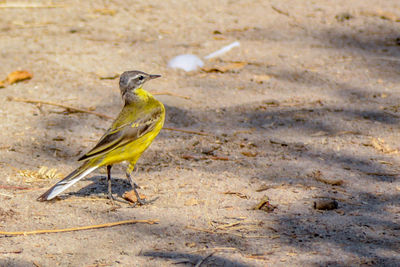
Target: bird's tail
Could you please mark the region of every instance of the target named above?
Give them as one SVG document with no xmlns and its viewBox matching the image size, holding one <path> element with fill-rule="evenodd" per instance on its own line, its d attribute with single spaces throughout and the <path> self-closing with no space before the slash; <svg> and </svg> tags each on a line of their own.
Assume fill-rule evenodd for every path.
<svg viewBox="0 0 400 267">
<path fill-rule="evenodd" d="M 57 196 L 58 195 L 77 182 L 88 174 L 93 171 L 99 167 L 97 164 L 93 164 L 93 161 L 88 161 L 75 170 L 67 176 L 52 187 L 38 198 L 36 199 L 39 201 L 45 201 L 50 200 Z"/>
</svg>

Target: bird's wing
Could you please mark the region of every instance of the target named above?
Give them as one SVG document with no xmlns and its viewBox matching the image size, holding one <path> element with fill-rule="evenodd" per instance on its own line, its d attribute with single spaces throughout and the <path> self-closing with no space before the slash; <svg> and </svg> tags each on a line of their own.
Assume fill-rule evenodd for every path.
<svg viewBox="0 0 400 267">
<path fill-rule="evenodd" d="M 116 127 L 112 127 L 108 130 L 94 147 L 82 157 L 78 159 L 79 161 L 84 160 L 107 153 L 113 150 L 118 147 L 122 146 L 126 144 L 134 141 L 138 139 L 154 129 L 157 123 L 160 119 L 162 117 L 163 111 L 162 107 L 157 107 L 148 112 L 139 116 L 138 115 L 136 120 L 125 123 Z"/>
</svg>

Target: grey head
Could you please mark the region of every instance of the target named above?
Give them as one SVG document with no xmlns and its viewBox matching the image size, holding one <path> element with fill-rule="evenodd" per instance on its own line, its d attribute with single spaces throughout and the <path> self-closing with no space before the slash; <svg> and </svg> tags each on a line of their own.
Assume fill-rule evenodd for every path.
<svg viewBox="0 0 400 267">
<path fill-rule="evenodd" d="M 133 70 L 135 71 L 127 71 L 123 73 L 120 77 L 119 86 L 120 86 L 121 94 L 124 97 L 126 93 L 130 92 L 134 92 L 136 89 L 141 88 L 146 81 L 160 77 L 162 76 L 160 75 L 153 75 L 145 73 L 141 71 Z"/>
</svg>

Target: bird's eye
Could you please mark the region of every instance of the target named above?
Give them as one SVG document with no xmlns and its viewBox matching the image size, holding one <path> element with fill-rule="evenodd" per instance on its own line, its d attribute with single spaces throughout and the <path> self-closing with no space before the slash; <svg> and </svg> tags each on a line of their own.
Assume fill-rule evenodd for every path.
<svg viewBox="0 0 400 267">
<path fill-rule="evenodd" d="M 144 75 L 143 77 L 142 75 L 137 78 L 141 81 L 144 79 Z"/>
</svg>

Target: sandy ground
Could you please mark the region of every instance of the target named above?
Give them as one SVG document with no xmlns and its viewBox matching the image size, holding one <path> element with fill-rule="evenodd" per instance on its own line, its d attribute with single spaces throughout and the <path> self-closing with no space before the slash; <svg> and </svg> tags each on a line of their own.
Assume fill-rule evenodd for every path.
<svg viewBox="0 0 400 267">
<path fill-rule="evenodd" d="M 0 88 L 0 168 L 1 174 L 0 202 L 0 231 L 27 231 L 41 229 L 59 229 L 135 219 L 159 220 L 158 225 L 135 224 L 85 231 L 25 236 L 0 236 L 0 266 L 193 266 L 212 253 L 201 265 L 210 266 L 399 266 L 400 219 L 399 144 L 400 4 L 397 0 L 377 1 L 271 1 L 211 0 L 197 1 L 66 1 L 53 1 L 56 7 L 4 8 L 4 1 L 0 1 L 0 79 L 15 70 L 27 70 L 34 74 L 33 79 Z M 89 109 L 114 117 L 122 108 L 117 79 L 100 79 L 134 69 L 164 75 L 145 87 L 152 92 L 167 91 L 191 97 L 157 96 L 167 108 L 166 127 L 206 132 L 207 136 L 163 130 L 138 163 L 137 183 L 141 186 L 140 192 L 155 201 L 149 205 L 131 208 L 126 205 L 115 207 L 105 199 L 106 185 L 104 169 L 93 173 L 70 189 L 58 200 L 48 203 L 35 202 L 36 198 L 59 179 L 58 174 L 66 175 L 78 166 L 76 159 L 95 144 L 112 121 L 91 114 L 66 112 L 63 108 L 45 105 L 41 106 L 6 100 L 10 97 L 49 101 Z M 192 53 L 202 57 L 236 40 L 242 45 L 206 64 L 205 68 L 228 66 L 225 72 L 209 72 L 202 70 L 189 73 L 167 69 L 167 61 L 178 54 Z M 124 164 L 113 168 L 113 187 L 116 194 L 120 195 L 131 189 L 124 177 Z M 338 208 L 333 210 L 315 210 L 312 203 L 325 199 L 338 201 Z M 269 197 L 270 211 L 252 209 L 265 196 Z M 47 1 L 30 1 L 47 6 Z"/>
</svg>

